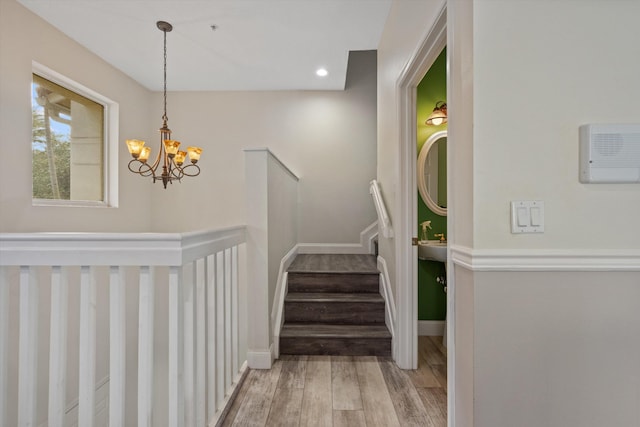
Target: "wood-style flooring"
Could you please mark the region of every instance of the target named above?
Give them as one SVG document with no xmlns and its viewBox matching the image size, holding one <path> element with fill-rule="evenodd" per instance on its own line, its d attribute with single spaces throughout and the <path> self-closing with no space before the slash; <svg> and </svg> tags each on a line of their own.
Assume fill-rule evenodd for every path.
<svg viewBox="0 0 640 427">
<path fill-rule="evenodd" d="M 419 337 L 419 369 L 406 371 L 399 369 L 390 358 L 371 356 L 284 356 L 275 362 L 271 370 L 250 370 L 225 419 L 220 424 L 224 426 L 313 426 L 358 427 L 422 426 L 445 427 L 447 423 L 447 404 L 446 351 L 442 346 L 442 337 Z"/>
</svg>

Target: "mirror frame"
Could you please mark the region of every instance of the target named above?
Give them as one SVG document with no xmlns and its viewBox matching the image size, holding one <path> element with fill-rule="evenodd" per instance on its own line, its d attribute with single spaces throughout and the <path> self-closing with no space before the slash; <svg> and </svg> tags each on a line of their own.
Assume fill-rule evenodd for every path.
<svg viewBox="0 0 640 427">
<path fill-rule="evenodd" d="M 446 130 L 436 132 L 429 137 L 421 148 L 418 158 L 417 165 L 417 186 L 422 199 L 429 208 L 432 211 L 436 214 L 442 216 L 447 216 L 447 208 L 440 207 L 431 197 L 428 190 L 424 174 L 424 170 L 428 154 L 434 144 L 438 142 L 441 138 L 445 138 L 449 135 L 447 130 Z"/>
</svg>

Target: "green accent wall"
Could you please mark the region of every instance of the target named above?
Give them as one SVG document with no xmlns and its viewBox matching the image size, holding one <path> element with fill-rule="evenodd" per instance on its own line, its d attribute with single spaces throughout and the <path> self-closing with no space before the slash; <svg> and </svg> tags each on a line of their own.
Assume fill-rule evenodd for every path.
<svg viewBox="0 0 640 427">
<path fill-rule="evenodd" d="M 447 124 L 436 126 L 429 126 L 424 123 L 439 100 L 446 102 L 447 87 L 446 76 L 446 48 L 438 57 L 417 87 L 417 119 L 417 154 L 426 141 L 433 133 L 447 129 Z M 444 320 L 446 312 L 446 295 L 442 284 L 436 282 L 438 276 L 445 276 L 445 268 L 444 263 L 418 260 L 418 320 Z M 428 230 L 428 239 L 435 239 L 433 233 L 447 233 L 447 218 L 434 213 L 426 206 L 418 192 L 418 213 L 417 236 L 421 236 L 421 228 L 419 224 L 426 220 L 431 220 L 432 230 Z M 446 206 L 446 167 L 439 169 L 439 205 Z M 439 165 L 446 164 L 446 150 L 440 149 L 439 154 Z"/>
</svg>

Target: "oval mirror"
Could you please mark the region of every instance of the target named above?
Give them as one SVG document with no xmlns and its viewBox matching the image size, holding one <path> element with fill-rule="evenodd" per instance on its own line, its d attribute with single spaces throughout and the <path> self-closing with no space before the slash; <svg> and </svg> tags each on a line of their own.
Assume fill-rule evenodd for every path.
<svg viewBox="0 0 640 427">
<path fill-rule="evenodd" d="M 429 209 L 438 215 L 445 216 L 447 215 L 446 199 L 447 195 L 446 182 L 446 157 L 447 131 L 443 130 L 435 133 L 429 137 L 422 147 L 419 154 L 417 164 L 417 181 L 418 189 L 422 199 Z"/>
</svg>

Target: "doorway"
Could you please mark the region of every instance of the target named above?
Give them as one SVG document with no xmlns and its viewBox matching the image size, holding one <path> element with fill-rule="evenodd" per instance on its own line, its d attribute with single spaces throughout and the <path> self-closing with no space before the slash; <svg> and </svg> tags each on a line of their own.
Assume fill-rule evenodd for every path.
<svg viewBox="0 0 640 427">
<path fill-rule="evenodd" d="M 432 27 L 426 34 L 398 79 L 397 86 L 399 90 L 398 110 L 400 141 L 400 175 L 399 196 L 402 215 L 398 219 L 396 227 L 397 233 L 397 273 L 399 286 L 407 288 L 398 290 L 401 296 L 398 303 L 399 346 L 401 350 L 397 356 L 404 366 L 416 369 L 418 364 L 418 279 L 417 270 L 418 266 L 417 247 L 401 243 L 410 242 L 417 232 L 417 201 L 418 195 L 416 173 L 417 154 L 416 101 L 417 86 L 443 50 L 447 44 L 447 10 L 444 6 Z M 447 269 L 448 273 L 447 290 L 447 311 L 448 315 L 447 340 L 447 361 L 448 393 L 448 413 L 449 425 L 454 425 L 455 379 L 454 305 L 455 285 L 451 267 Z M 451 221 L 447 223 L 447 238 L 452 239 Z M 447 264 L 451 266 L 450 256 Z M 447 66 L 447 81 L 449 71 Z"/>
</svg>

